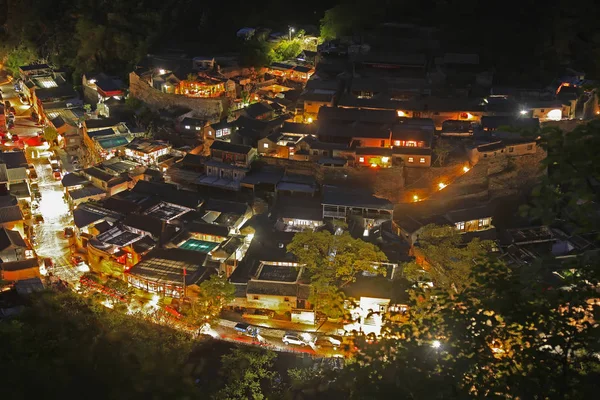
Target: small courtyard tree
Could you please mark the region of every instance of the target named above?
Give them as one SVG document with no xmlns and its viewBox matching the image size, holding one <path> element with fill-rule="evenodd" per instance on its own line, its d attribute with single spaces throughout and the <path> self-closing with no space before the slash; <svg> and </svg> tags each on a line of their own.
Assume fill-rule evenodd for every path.
<svg viewBox="0 0 600 400">
<path fill-rule="evenodd" d="M 234 285 L 229 282 L 226 277 L 215 274 L 201 283 L 197 298 L 192 303 L 187 317 L 194 323 L 211 323 L 218 317 L 222 309 L 234 299 L 235 289 Z"/>
<path fill-rule="evenodd" d="M 51 145 L 54 145 L 58 137 L 58 133 L 56 129 L 54 127 L 50 126 L 46 126 L 43 131 L 43 135 L 44 139 Z"/>
</svg>

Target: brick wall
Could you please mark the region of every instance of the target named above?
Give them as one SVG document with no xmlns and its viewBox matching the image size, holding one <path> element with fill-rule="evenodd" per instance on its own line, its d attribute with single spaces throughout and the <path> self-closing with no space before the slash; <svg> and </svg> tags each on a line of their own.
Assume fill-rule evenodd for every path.
<svg viewBox="0 0 600 400">
<path fill-rule="evenodd" d="M 142 101 L 150 107 L 156 109 L 174 107 L 186 107 L 194 111 L 197 117 L 201 118 L 205 118 L 212 121 L 217 121 L 226 115 L 230 101 L 226 98 L 192 98 L 181 95 L 165 93 L 153 88 L 139 77 L 136 73 L 132 72 L 129 76 L 130 86 L 129 85 L 130 95 Z"/>
</svg>

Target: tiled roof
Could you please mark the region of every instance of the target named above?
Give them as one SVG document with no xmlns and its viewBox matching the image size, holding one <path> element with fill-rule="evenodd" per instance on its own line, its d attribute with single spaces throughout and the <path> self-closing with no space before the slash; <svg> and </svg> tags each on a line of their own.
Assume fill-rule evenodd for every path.
<svg viewBox="0 0 600 400">
<path fill-rule="evenodd" d="M 26 181 L 28 176 L 26 168 L 22 167 L 18 167 L 16 168 L 11 168 L 7 170 L 7 175 L 9 183 L 10 182 L 15 182 Z"/>
<path fill-rule="evenodd" d="M 0 252 L 11 246 L 18 247 L 27 248 L 27 245 L 23 239 L 18 231 L 9 230 L 5 228 L 0 228 Z"/>
<path fill-rule="evenodd" d="M 235 153 L 244 154 L 248 154 L 252 150 L 251 146 L 230 143 L 223 141 L 219 140 L 215 140 L 211 146 L 211 150 L 217 150 Z"/>
<path fill-rule="evenodd" d="M 85 184 L 89 181 L 88 180 L 76 173 L 69 173 L 65 174 L 61 181 L 62 185 L 65 187 L 71 187 Z"/>
<path fill-rule="evenodd" d="M 294 283 L 274 282 L 266 282 L 254 281 L 252 280 L 248 282 L 246 293 L 253 295 L 265 295 L 288 296 L 294 296 L 294 297 L 298 295 L 298 284 Z"/>
<path fill-rule="evenodd" d="M 30 258 L 32 259 L 19 260 L 21 261 L 5 262 L 0 264 L 0 268 L 4 271 L 16 271 L 25 270 L 33 268 L 39 268 L 39 266 L 37 258 Z"/>
<path fill-rule="evenodd" d="M 0 208 L 0 223 L 12 222 L 19 221 L 23 220 L 23 216 L 19 206 L 17 205 L 12 206 Z"/>
</svg>

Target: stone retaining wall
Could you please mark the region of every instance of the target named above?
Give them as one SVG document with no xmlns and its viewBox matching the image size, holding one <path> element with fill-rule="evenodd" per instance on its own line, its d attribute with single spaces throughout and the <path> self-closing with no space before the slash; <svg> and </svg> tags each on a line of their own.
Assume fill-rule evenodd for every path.
<svg viewBox="0 0 600 400">
<path fill-rule="evenodd" d="M 161 109 L 173 107 L 186 107 L 190 109 L 200 118 L 205 118 L 210 121 L 217 121 L 224 117 L 228 111 L 229 101 L 227 98 L 192 98 L 176 94 L 164 93 L 151 87 L 148 83 L 144 81 L 134 72 L 129 74 L 130 87 L 129 85 L 130 95 L 140 100 L 153 109 Z"/>
</svg>

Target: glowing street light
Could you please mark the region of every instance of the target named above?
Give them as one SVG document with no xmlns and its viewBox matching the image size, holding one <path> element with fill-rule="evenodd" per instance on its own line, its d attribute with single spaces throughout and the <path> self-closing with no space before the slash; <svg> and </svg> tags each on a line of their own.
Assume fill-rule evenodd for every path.
<svg viewBox="0 0 600 400">
<path fill-rule="evenodd" d="M 313 118 L 312 117 L 308 117 L 307 121 L 309 124 L 313 123 Z"/>
<path fill-rule="evenodd" d="M 162 75 L 166 73 L 166 70 L 164 69 L 159 69 L 159 75 Z"/>
<path fill-rule="evenodd" d="M 463 172 L 465 173 L 469 171 L 471 169 L 467 166 L 464 166 L 463 168 Z"/>
<path fill-rule="evenodd" d="M 521 110 L 520 113 L 522 115 L 526 115 L 527 113 L 527 111 L 525 110 Z"/>
<path fill-rule="evenodd" d="M 294 28 L 290 26 L 289 29 L 289 40 L 293 39 L 292 38 L 292 34 L 295 32 L 295 28 Z"/>
<path fill-rule="evenodd" d="M 418 195 L 414 194 L 416 195 L 413 195 L 413 200 L 414 202 L 418 202 L 419 200 L 419 199 Z"/>
<path fill-rule="evenodd" d="M 434 340 L 432 343 L 432 347 L 435 349 L 439 349 L 441 346 L 441 342 L 438 340 Z"/>
<path fill-rule="evenodd" d="M 441 181 L 438 185 L 439 190 L 445 189 L 444 188 L 448 185 L 442 182 Z"/>
</svg>

